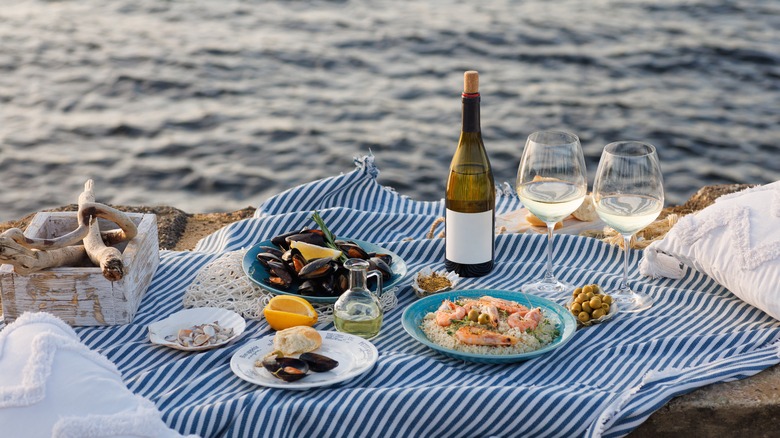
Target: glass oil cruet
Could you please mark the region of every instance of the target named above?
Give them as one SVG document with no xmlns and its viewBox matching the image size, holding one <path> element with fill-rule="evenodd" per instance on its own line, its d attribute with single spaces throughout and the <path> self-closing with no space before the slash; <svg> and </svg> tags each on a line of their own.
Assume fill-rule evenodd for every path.
<svg viewBox="0 0 780 438">
<path fill-rule="evenodd" d="M 334 305 L 334 323 L 337 331 L 351 334 L 370 339 L 378 335 L 382 324 L 383 312 L 378 296 L 382 295 L 382 277 L 378 271 L 368 272 L 369 264 L 366 260 L 352 258 L 346 261 L 343 266 L 349 270 L 350 286 L 339 298 Z M 367 278 L 371 276 L 377 276 L 377 294 L 374 293 L 367 288 Z"/>
</svg>

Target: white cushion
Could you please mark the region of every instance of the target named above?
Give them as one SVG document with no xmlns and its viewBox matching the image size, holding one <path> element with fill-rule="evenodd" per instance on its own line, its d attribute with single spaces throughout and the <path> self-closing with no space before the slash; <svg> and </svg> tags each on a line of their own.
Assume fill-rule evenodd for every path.
<svg viewBox="0 0 780 438">
<path fill-rule="evenodd" d="M 86 347 L 71 328 L 61 320 L 48 313 L 26 313 L 0 332 L 0 435 L 11 437 L 182 437 L 163 422 L 155 405 L 141 396 L 135 395 L 126 388 L 115 365 L 104 357 Z"/>
<path fill-rule="evenodd" d="M 712 205 L 695 214 L 683 217 L 669 232 L 664 239 L 653 243 L 646 248 L 639 270 L 644 274 L 655 277 L 662 276 L 677 278 L 682 277 L 682 270 L 676 268 L 677 261 L 708 275 L 746 302 L 764 311 L 780 321 L 780 181 L 721 197 Z"/>
</svg>

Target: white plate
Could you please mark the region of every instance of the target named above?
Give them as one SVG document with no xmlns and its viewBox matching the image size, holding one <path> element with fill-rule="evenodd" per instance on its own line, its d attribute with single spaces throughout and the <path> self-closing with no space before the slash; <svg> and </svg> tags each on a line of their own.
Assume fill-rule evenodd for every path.
<svg viewBox="0 0 780 438">
<path fill-rule="evenodd" d="M 238 314 L 229 310 L 211 307 L 186 309 L 175 313 L 162 320 L 149 324 L 148 328 L 150 341 L 155 344 L 185 351 L 200 351 L 218 347 L 225 345 L 243 333 L 246 327 L 246 321 Z M 222 342 L 208 345 L 187 347 L 175 342 L 166 341 L 166 337 L 177 334 L 180 329 L 190 328 L 196 325 L 216 322 L 223 328 L 233 328 L 233 336 Z"/>
<path fill-rule="evenodd" d="M 251 342 L 239 349 L 231 358 L 231 370 L 240 378 L 251 383 L 267 387 L 302 390 L 335 384 L 355 377 L 371 369 L 378 358 L 378 351 L 372 343 L 362 338 L 348 334 L 330 331 L 319 331 L 323 339 L 322 346 L 313 352 L 332 358 L 340 364 L 332 370 L 320 373 L 310 371 L 308 375 L 300 380 L 293 382 L 287 382 L 275 377 L 263 367 L 255 367 L 255 362 L 274 350 L 273 345 L 273 336 L 265 337 Z"/>
</svg>

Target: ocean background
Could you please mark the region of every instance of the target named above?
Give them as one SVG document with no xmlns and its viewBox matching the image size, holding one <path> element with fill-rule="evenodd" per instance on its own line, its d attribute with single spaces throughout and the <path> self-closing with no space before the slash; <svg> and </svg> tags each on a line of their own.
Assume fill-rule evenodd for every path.
<svg viewBox="0 0 780 438">
<path fill-rule="evenodd" d="M 260 204 L 266 198 L 298 184 L 353 170 L 353 157 L 373 152 L 380 170 L 379 182 L 415 199 L 442 199 L 449 163 L 459 136 L 463 71 L 475 68 L 481 76 L 483 134 L 497 183 L 514 181 L 526 136 L 537 129 L 569 129 L 581 138 L 592 182 L 603 145 L 621 139 L 645 140 L 657 146 L 665 178 L 668 205 L 682 203 L 703 184 L 766 183 L 780 179 L 780 1 L 587 0 L 393 1 L 190 1 L 134 0 L 27 1 L 3 0 L 0 20 L 0 220 L 10 220 L 41 209 L 75 203 L 86 179 L 95 178 L 98 201 L 128 205 L 170 205 L 192 213 L 232 210 Z"/>
</svg>

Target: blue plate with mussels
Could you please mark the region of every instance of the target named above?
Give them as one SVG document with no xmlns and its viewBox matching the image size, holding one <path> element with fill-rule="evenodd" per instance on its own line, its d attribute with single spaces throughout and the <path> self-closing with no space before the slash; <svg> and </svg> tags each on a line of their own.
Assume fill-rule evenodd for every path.
<svg viewBox="0 0 780 438">
<path fill-rule="evenodd" d="M 300 296 L 311 302 L 318 303 L 335 303 L 341 293 L 349 288 L 349 273 L 340 261 L 324 258 L 306 260 L 298 248 L 290 248 L 290 242 L 297 241 L 319 246 L 327 247 L 321 230 L 307 230 L 283 234 L 272 239 L 260 242 L 248 250 L 243 259 L 242 266 L 245 273 L 254 283 L 271 292 L 277 294 Z M 334 242 L 348 258 L 359 258 L 367 260 L 371 270 L 377 271 L 383 276 L 383 289 L 389 289 L 401 281 L 407 272 L 406 263 L 400 256 L 378 245 L 357 239 L 339 239 Z M 375 279 L 369 277 L 369 288 L 375 291 Z"/>
</svg>

